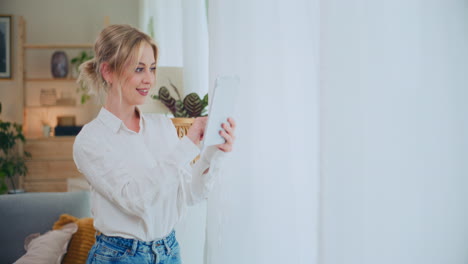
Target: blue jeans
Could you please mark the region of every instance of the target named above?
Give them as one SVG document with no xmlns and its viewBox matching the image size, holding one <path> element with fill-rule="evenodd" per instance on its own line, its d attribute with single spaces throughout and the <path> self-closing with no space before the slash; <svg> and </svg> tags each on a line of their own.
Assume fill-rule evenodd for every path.
<svg viewBox="0 0 468 264">
<path fill-rule="evenodd" d="M 175 236 L 175 231 L 173 231 L 167 236 L 160 240 L 148 242 L 141 241 L 134 239 L 129 239 L 118 237 L 112 237 L 101 234 L 96 236 L 96 242 L 93 246 L 88 255 L 87 264 L 107 264 L 111 263 L 120 264 L 132 264 L 136 263 L 140 264 L 181 264 L 180 251 L 179 245 Z"/>
</svg>

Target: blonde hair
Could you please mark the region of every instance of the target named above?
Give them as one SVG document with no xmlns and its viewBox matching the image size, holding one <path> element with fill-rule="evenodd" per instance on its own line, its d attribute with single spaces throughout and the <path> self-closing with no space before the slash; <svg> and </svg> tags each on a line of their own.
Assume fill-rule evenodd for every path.
<svg viewBox="0 0 468 264">
<path fill-rule="evenodd" d="M 143 44 L 146 43 L 152 47 L 155 61 L 157 61 L 158 53 L 157 47 L 150 36 L 129 25 L 110 25 L 101 31 L 94 45 L 94 58 L 81 64 L 79 68 L 80 73 L 77 81 L 82 85 L 88 89 L 88 93 L 96 95 L 98 100 L 103 104 L 110 86 L 103 77 L 101 71 L 101 64 L 108 63 L 110 71 L 121 77 L 118 86 L 119 93 L 121 98 L 121 88 L 123 78 L 127 75 L 128 65 L 133 65 L 136 67 L 142 52 Z"/>
</svg>

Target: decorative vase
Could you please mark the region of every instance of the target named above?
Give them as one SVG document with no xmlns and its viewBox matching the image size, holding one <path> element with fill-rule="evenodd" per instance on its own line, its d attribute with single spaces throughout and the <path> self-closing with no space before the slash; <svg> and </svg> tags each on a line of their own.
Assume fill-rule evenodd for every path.
<svg viewBox="0 0 468 264">
<path fill-rule="evenodd" d="M 51 60 L 51 72 L 53 77 L 56 78 L 64 78 L 67 76 L 68 72 L 68 59 L 66 53 L 62 51 L 57 51 L 53 53 Z"/>
<path fill-rule="evenodd" d="M 50 136 L 51 128 L 49 125 L 43 125 L 43 135 L 46 139 L 47 138 Z"/>
</svg>

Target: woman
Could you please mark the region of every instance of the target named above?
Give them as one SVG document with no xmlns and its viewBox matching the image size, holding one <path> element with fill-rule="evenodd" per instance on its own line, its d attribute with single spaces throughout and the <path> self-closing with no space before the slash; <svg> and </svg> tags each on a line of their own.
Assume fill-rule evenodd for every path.
<svg viewBox="0 0 468 264">
<path fill-rule="evenodd" d="M 198 145 L 202 139 L 206 121 L 206 117 L 196 119 L 184 138 L 179 139 L 171 120 L 162 115 L 141 113 L 137 106 L 143 104 L 150 89 L 154 84 L 158 51 L 156 46 L 149 36 L 128 25 L 111 25 L 101 32 L 95 44 L 95 58 L 81 65 L 79 81 L 84 83 L 105 102 L 96 119 L 85 125 L 74 142 L 74 159 L 78 168 L 85 176 L 91 185 L 92 211 L 95 227 L 97 231 L 96 242 L 89 253 L 88 263 L 181 263 L 179 246 L 173 228 L 182 215 L 186 206 L 196 203 L 206 198 L 220 165 L 224 152 L 231 152 L 234 140 L 235 123 L 230 117 L 219 132 L 226 140 L 225 144 L 207 148 L 195 164 L 190 167 L 190 163 L 200 152 Z"/>
</svg>

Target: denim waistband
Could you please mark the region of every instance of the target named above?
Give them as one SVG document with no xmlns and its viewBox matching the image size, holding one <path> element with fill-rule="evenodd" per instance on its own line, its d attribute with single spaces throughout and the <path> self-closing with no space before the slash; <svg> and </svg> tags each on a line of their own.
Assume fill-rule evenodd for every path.
<svg viewBox="0 0 468 264">
<path fill-rule="evenodd" d="M 135 239 L 123 238 L 121 237 L 107 236 L 101 233 L 96 234 L 96 238 L 97 242 L 103 241 L 111 244 L 129 249 L 140 251 L 150 251 L 154 247 L 164 246 L 168 251 L 176 241 L 175 232 L 173 229 L 170 234 L 163 238 L 159 240 L 149 241 L 142 241 Z"/>
</svg>

